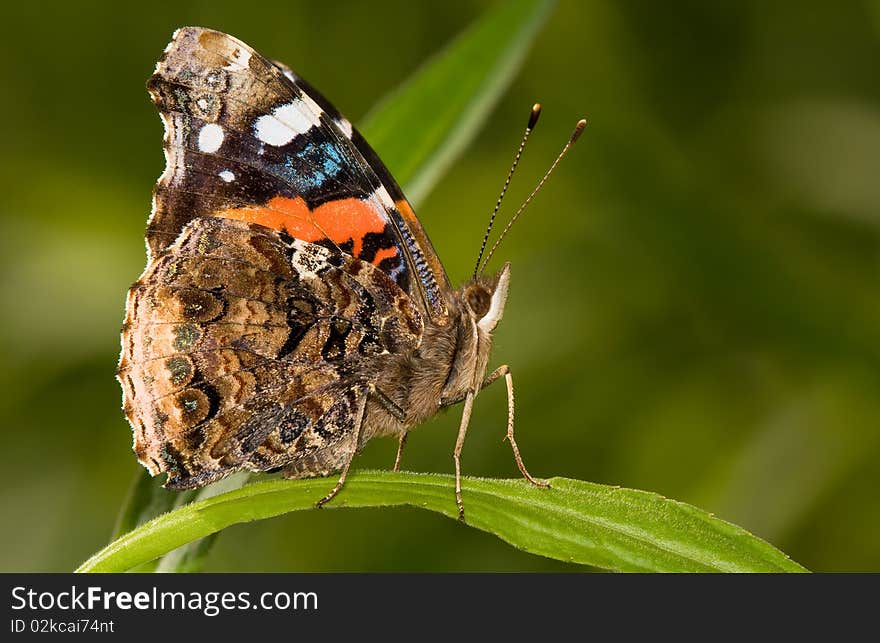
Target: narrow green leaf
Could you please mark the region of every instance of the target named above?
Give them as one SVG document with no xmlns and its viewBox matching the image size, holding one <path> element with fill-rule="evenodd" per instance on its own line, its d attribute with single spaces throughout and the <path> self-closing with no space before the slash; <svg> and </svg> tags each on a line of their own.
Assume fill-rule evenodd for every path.
<svg viewBox="0 0 880 643">
<path fill-rule="evenodd" d="M 151 478 L 145 470 L 139 467 L 132 481 L 123 504 L 120 508 L 111 538 L 116 539 L 139 525 L 159 515 L 168 511 L 174 507 L 175 494 L 162 489 L 158 479 Z"/>
<path fill-rule="evenodd" d="M 550 489 L 538 489 L 521 480 L 464 478 L 463 487 L 468 525 L 488 532 L 525 551 L 557 559 L 620 571 L 699 572 L 802 572 L 806 570 L 777 549 L 740 528 L 692 506 L 643 491 L 617 488 L 563 478 L 552 478 Z M 127 533 L 85 562 L 77 572 L 121 572 L 150 561 L 188 542 L 216 533 L 229 525 L 272 517 L 291 511 L 311 509 L 333 482 L 325 478 L 296 481 L 276 480 L 261 482 L 190 504 L 163 515 Z M 365 471 L 352 473 L 343 492 L 325 508 L 409 505 L 436 511 L 451 518 L 457 517 L 453 476 L 445 475 Z"/>
<path fill-rule="evenodd" d="M 185 544 L 169 552 L 157 561 L 154 571 L 165 573 L 183 573 L 200 571 L 219 533 L 212 533 L 205 537 Z M 245 485 L 251 476 L 250 472 L 238 472 L 212 484 L 202 488 L 195 492 L 194 501 L 206 500 L 215 496 L 238 489 Z M 190 497 L 174 506 L 179 507 L 194 498 Z M 144 568 L 138 571 L 149 571 Z"/>
<path fill-rule="evenodd" d="M 181 492 L 171 491 L 163 488 L 159 477 L 151 477 L 145 469 L 140 469 L 133 480 L 119 513 L 111 539 L 116 539 L 124 534 L 158 516 L 193 501 L 201 500 L 239 488 L 248 481 L 250 473 L 238 473 L 198 490 L 190 490 Z M 211 537 L 186 544 L 158 560 L 150 561 L 136 570 L 140 572 L 190 572 L 199 570 L 216 537 Z"/>
<path fill-rule="evenodd" d="M 397 90 L 386 97 L 366 118 L 360 129 L 403 187 L 408 198 L 416 205 L 423 199 L 484 123 L 496 101 L 514 78 L 532 41 L 555 5 L 555 0 L 508 0 L 497 4 Z"/>
<path fill-rule="evenodd" d="M 162 488 L 160 479 L 151 477 L 145 469 L 139 467 L 132 481 L 125 499 L 119 511 L 111 540 L 116 539 L 138 526 L 195 498 L 195 492 L 176 493 Z M 160 561 L 149 561 L 136 570 L 140 572 L 153 572 Z"/>
</svg>

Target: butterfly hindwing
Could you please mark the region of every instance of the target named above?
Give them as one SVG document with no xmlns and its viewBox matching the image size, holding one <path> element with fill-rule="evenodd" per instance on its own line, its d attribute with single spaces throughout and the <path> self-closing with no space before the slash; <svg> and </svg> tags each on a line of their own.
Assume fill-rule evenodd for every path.
<svg viewBox="0 0 880 643">
<path fill-rule="evenodd" d="M 450 289 L 444 270 L 422 228 L 393 178 L 363 138 L 328 101 L 283 65 L 274 64 L 234 37 L 207 29 L 191 27 L 178 30 L 147 85 L 165 123 L 166 169 L 156 186 L 154 209 L 148 226 L 147 241 L 152 257 L 171 245 L 189 221 L 202 216 L 221 216 L 265 225 L 302 240 L 336 248 L 380 268 L 429 316 L 445 315 L 445 297 Z"/>
<path fill-rule="evenodd" d="M 366 261 L 252 223 L 214 217 L 190 221 L 172 245 L 153 258 L 139 281 L 130 290 L 118 378 L 123 386 L 126 412 L 134 430 L 135 452 L 152 473 L 168 472 L 170 488 L 198 487 L 238 469 L 265 470 L 288 467 L 291 475 L 316 475 L 334 470 L 353 452 L 357 427 L 375 371 L 382 369 L 383 356 L 417 347 L 423 328 L 421 316 L 410 300 L 385 273 Z"/>
</svg>

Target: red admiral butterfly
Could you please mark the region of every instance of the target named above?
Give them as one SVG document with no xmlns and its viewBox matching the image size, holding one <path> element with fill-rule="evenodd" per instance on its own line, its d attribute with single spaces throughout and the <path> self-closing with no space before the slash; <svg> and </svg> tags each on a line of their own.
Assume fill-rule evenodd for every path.
<svg viewBox="0 0 880 643">
<path fill-rule="evenodd" d="M 128 294 L 118 378 L 123 388 L 124 410 L 133 429 L 135 453 L 152 475 L 166 472 L 168 489 L 198 488 L 237 470 L 280 471 L 292 479 L 342 472 L 337 484 L 318 506 L 338 493 L 354 456 L 373 436 L 398 436 L 397 471 L 407 432 L 445 407 L 465 402 L 455 451 L 456 497 L 461 518 L 460 456 L 474 399 L 481 388 L 504 376 L 509 396 L 508 436 L 522 475 L 537 485 L 522 463 L 513 434 L 513 388 L 507 365 L 485 376 L 493 332 L 503 313 L 509 282 L 509 263 L 491 278 L 476 269 L 472 280 L 454 290 L 424 230 L 390 173 L 359 133 L 330 103 L 286 66 L 271 62 L 237 39 L 217 31 L 190 27 L 177 30 L 147 86 L 164 122 L 166 169 L 158 181 L 146 234 L 148 265 Z M 540 110 L 534 107 L 526 138 Z"/>
</svg>

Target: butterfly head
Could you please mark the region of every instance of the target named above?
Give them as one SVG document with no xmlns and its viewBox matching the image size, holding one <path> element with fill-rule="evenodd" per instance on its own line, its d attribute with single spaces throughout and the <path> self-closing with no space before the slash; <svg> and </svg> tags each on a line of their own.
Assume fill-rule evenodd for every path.
<svg viewBox="0 0 880 643">
<path fill-rule="evenodd" d="M 479 275 L 467 282 L 455 292 L 455 300 L 452 307 L 458 310 L 457 323 L 448 328 L 454 335 L 449 338 L 456 347 L 451 352 L 455 357 L 449 369 L 442 399 L 462 399 L 465 393 L 478 391 L 486 370 L 492 343 L 492 334 L 503 314 L 509 286 L 510 268 L 509 262 L 494 276 Z"/>
<path fill-rule="evenodd" d="M 510 273 L 510 265 L 508 261 L 497 274 L 491 277 L 480 275 L 464 286 L 461 293 L 462 307 L 468 314 L 481 334 L 488 335 L 495 329 L 503 314 L 508 292 Z"/>
</svg>

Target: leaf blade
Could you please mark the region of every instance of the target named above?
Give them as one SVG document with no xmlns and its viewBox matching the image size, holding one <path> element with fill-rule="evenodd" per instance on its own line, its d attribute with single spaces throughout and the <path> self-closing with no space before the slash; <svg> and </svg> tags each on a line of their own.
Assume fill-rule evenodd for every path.
<svg viewBox="0 0 880 643">
<path fill-rule="evenodd" d="M 664 498 L 656 494 L 562 478 L 551 479 L 551 490 L 534 488 L 521 480 L 463 479 L 468 525 L 488 532 L 525 551 L 557 559 L 619 571 L 702 572 L 802 572 L 806 570 L 777 549 L 740 528 L 689 505 Z M 185 506 L 156 518 L 123 536 L 84 563 L 77 572 L 125 571 L 192 541 L 215 533 L 232 524 L 268 518 L 292 511 L 308 509 L 328 490 L 325 478 L 294 481 L 276 480 L 256 483 Z M 432 510 L 455 520 L 454 478 L 447 475 L 364 471 L 351 473 L 344 492 L 326 508 L 399 506 L 406 505 Z"/>
</svg>

